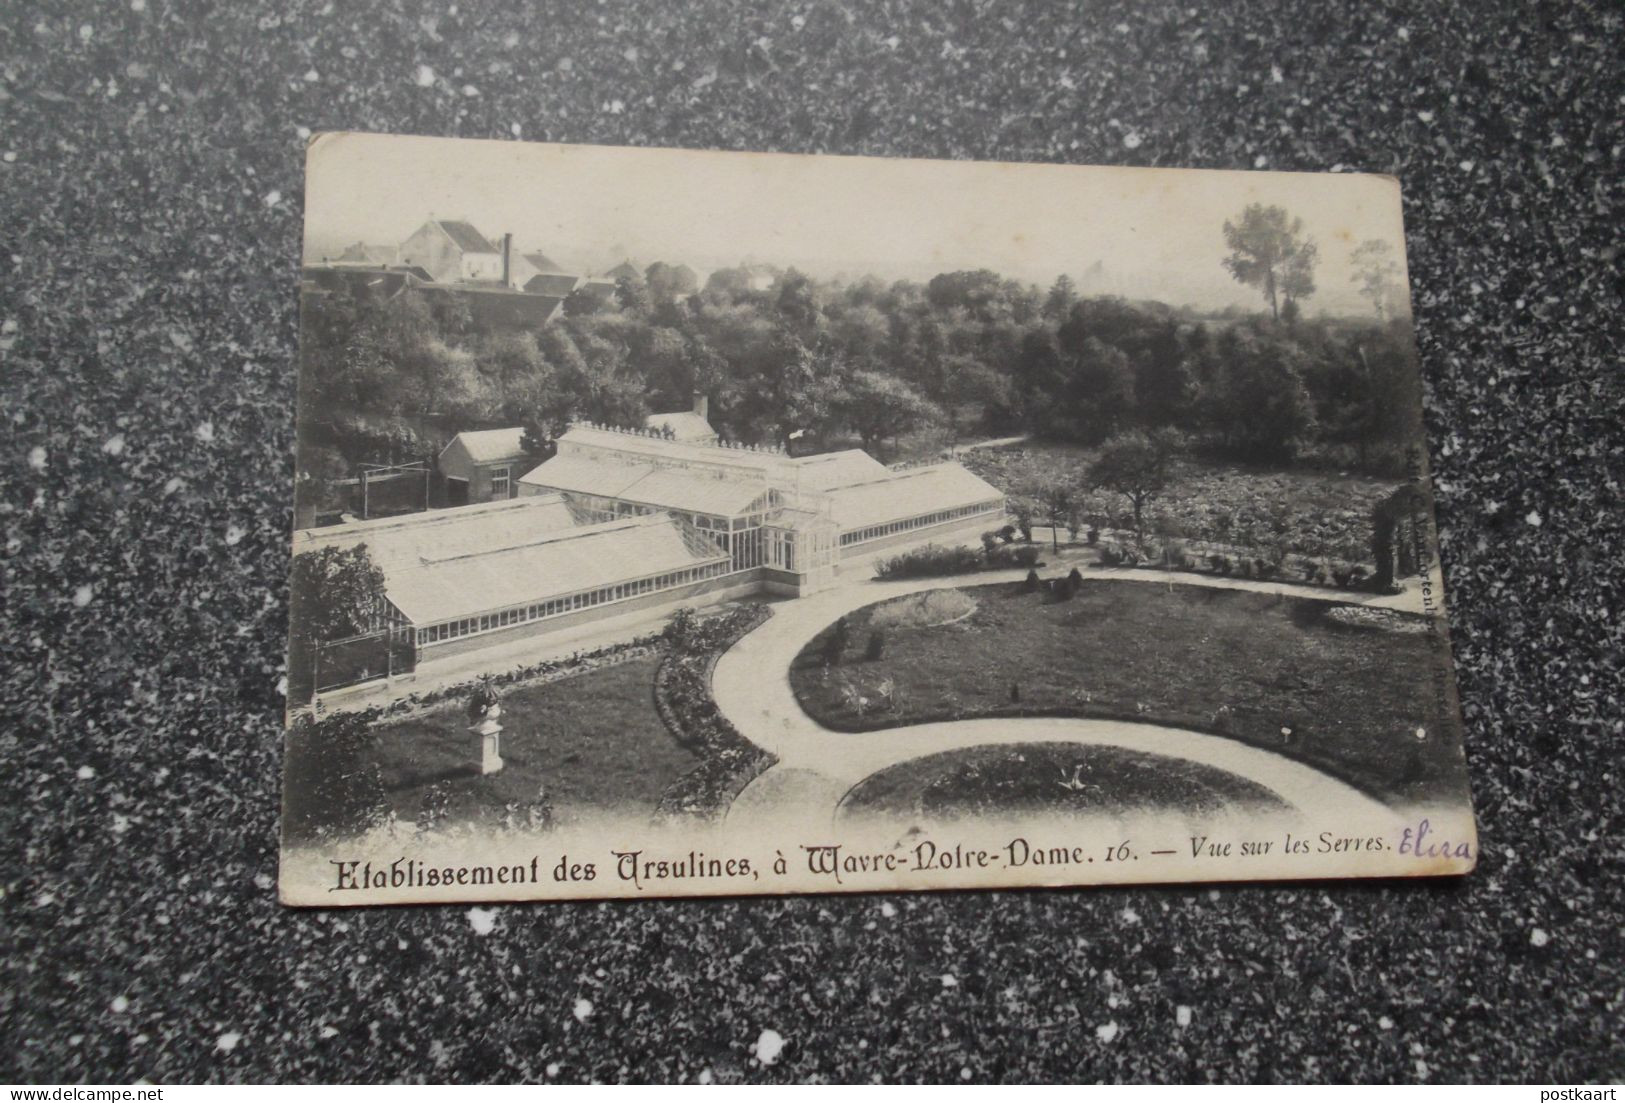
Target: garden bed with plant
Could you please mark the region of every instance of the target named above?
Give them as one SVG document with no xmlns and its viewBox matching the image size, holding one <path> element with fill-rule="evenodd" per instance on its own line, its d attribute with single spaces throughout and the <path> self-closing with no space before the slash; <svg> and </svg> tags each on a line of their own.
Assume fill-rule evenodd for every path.
<svg viewBox="0 0 1625 1103">
<path fill-rule="evenodd" d="M 849 792 L 842 804 L 842 814 L 949 821 L 963 818 L 1101 815 L 1118 817 L 1167 811 L 1196 816 L 1242 811 L 1260 813 L 1283 808 L 1283 803 L 1271 790 L 1225 771 L 1181 759 L 1113 747 L 1054 742 L 964 748 L 898 764 L 870 776 Z"/>
<path fill-rule="evenodd" d="M 1085 545 L 1094 549 L 1101 566 L 1203 573 L 1219 577 L 1325 587 L 1352 592 L 1373 591 L 1378 581 L 1364 563 L 1311 557 L 1284 552 L 1278 547 L 1261 549 L 1169 538 L 1137 539 L 1133 532 L 1114 531 L 1102 534 L 1097 541 Z M 1397 587 L 1390 587 L 1388 592 L 1397 592 Z"/>
<path fill-rule="evenodd" d="M 1227 549 L 1231 559 L 1300 557 L 1311 560 L 1363 565 L 1370 574 L 1372 511 L 1401 484 L 1396 481 L 1312 471 L 1268 471 L 1186 457 L 1174 461 L 1171 483 L 1144 511 L 1142 531 L 1159 546 L 1170 539 L 1209 543 Z M 1040 487 L 1057 480 L 1075 489 L 1073 539 L 1081 539 L 1090 527 L 1132 533 L 1135 529 L 1132 506 L 1123 495 L 1091 486 L 1089 474 L 1096 451 L 1060 445 L 1028 444 L 1016 448 L 971 450 L 961 460 L 970 470 L 1010 495 L 1012 512 L 1026 511 L 1041 525 L 1049 524 L 1045 507 L 1039 499 Z"/>
<path fill-rule="evenodd" d="M 571 655 L 523 665 L 496 674 L 474 677 L 458 683 L 403 695 L 386 703 L 355 710 L 336 710 L 358 716 L 370 723 L 421 714 L 462 705 L 480 685 L 503 688 L 571 678 L 604 667 L 659 654 L 663 646 L 663 633 L 650 633 L 621 642 L 575 652 Z M 336 711 L 320 705 L 312 708 L 293 709 L 294 715 L 331 716 Z"/>
<path fill-rule="evenodd" d="M 1144 722 L 1224 736 L 1295 758 L 1388 801 L 1458 798 L 1461 753 L 1459 720 L 1442 711 L 1432 680 L 1448 659 L 1434 635 L 1342 622 L 1327 615 L 1341 603 L 1225 589 L 1068 577 L 1061 585 L 1016 583 L 963 588 L 978 603 L 974 614 L 950 626 L 888 629 L 875 647 L 871 606 L 843 617 L 849 647 L 833 647 L 840 622 L 811 639 L 791 666 L 791 683 L 804 710 L 826 727 L 856 733 L 927 722 L 995 716 L 1071 716 Z"/>
<path fill-rule="evenodd" d="M 712 674 L 722 653 L 772 615 L 770 607 L 758 602 L 716 617 L 700 619 L 687 610 L 680 611 L 667 630 L 668 650 L 656 673 L 653 698 L 656 711 L 675 741 L 699 759 L 699 764 L 668 785 L 659 800 L 658 815 L 662 818 L 694 817 L 704 820 L 718 820 L 748 783 L 778 760 L 743 737 L 722 714 L 712 693 Z"/>
</svg>

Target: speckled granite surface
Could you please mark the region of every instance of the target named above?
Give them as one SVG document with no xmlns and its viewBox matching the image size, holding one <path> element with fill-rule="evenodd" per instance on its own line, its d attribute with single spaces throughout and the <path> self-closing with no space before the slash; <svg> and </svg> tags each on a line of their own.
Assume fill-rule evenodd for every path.
<svg viewBox="0 0 1625 1103">
<path fill-rule="evenodd" d="M 0 1080 L 565 1079 L 1590 1079 L 1622 1077 L 1621 502 L 1621 10 L 1613 4 L 1098 4 L 1085 19 L 1057 4 L 473 4 L 24 0 L 0 14 L 0 217 L 7 253 L 0 305 L 5 437 L 0 639 Z M 296 913 L 274 902 L 275 840 L 302 153 L 301 126 L 720 148 L 1316 170 L 1343 165 L 1402 177 L 1452 608 L 1485 858 L 1464 883 L 1157 889 L 501 908 L 483 936 L 463 908 Z M 764 1069 L 750 1053 L 764 1028 L 788 1040 L 778 1064 Z"/>
</svg>

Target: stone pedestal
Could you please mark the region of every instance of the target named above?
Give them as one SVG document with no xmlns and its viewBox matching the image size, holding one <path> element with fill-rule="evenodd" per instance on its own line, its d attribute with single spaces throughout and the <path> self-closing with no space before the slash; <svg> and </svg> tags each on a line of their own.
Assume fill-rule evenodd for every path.
<svg viewBox="0 0 1625 1103">
<path fill-rule="evenodd" d="M 481 745 L 481 774 L 490 774 L 500 771 L 504 764 L 500 751 L 500 735 L 503 729 L 493 716 L 489 714 L 478 723 L 471 726 L 469 730 L 480 737 Z"/>
</svg>

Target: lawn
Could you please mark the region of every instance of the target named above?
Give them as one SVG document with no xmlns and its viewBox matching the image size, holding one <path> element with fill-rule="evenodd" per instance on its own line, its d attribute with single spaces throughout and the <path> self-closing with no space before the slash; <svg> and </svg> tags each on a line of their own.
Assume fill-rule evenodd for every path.
<svg viewBox="0 0 1625 1103">
<path fill-rule="evenodd" d="M 1283 807 L 1272 791 L 1224 771 L 1188 761 L 1119 748 L 1058 743 L 1037 743 L 967 748 L 896 765 L 864 779 L 844 801 L 843 811 L 889 818 L 920 816 L 934 820 L 1015 816 L 1096 814 L 1118 816 L 1164 810 L 1199 816 L 1241 809 L 1259 813 Z"/>
<path fill-rule="evenodd" d="M 1268 550 L 1274 547 L 1304 555 L 1362 562 L 1370 561 L 1371 510 L 1400 484 L 1368 477 L 1309 471 L 1264 471 L 1188 457 L 1177 462 L 1171 486 L 1146 510 L 1146 533 Z M 1028 443 L 1018 447 L 969 451 L 963 458 L 965 466 L 1014 497 L 1030 497 L 1044 482 L 1057 477 L 1076 487 L 1084 499 L 1084 515 L 1089 522 L 1117 529 L 1132 529 L 1132 508 L 1125 497 L 1089 487 L 1087 474 L 1096 452 L 1072 446 Z"/>
<path fill-rule="evenodd" d="M 664 790 L 699 762 L 674 741 L 654 710 L 652 688 L 658 657 L 598 668 L 573 677 L 506 691 L 501 695 L 504 769 L 487 777 L 479 774 L 479 738 L 469 732 L 462 708 L 451 708 L 375 728 L 374 746 L 390 808 L 405 822 L 414 822 L 432 785 L 447 782 L 450 821 L 499 820 L 507 804 L 529 804 L 544 783 L 558 824 L 576 821 L 586 815 L 608 813 L 651 816 Z"/>
<path fill-rule="evenodd" d="M 822 658 L 829 627 L 808 643 L 792 665 L 791 682 L 806 712 L 828 727 L 857 732 L 934 720 L 993 715 L 1049 714 L 1137 720 L 1223 735 L 1294 757 L 1389 801 L 1463 799 L 1459 720 L 1440 711 L 1433 680 L 1448 661 L 1433 635 L 1328 618 L 1336 603 L 1233 590 L 1126 581 L 1086 580 L 1073 601 L 1059 603 L 1009 584 L 965 588 L 978 607 L 967 619 L 946 626 L 889 629 L 880 660 L 863 659 L 874 605 L 848 615 L 850 644 L 840 665 L 825 669 Z"/>
</svg>

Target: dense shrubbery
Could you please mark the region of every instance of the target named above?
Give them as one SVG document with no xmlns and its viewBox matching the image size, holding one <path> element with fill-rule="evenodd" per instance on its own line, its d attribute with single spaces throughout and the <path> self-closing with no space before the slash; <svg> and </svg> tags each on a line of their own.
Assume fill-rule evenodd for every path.
<svg viewBox="0 0 1625 1103">
<path fill-rule="evenodd" d="M 878 561 L 876 567 L 876 578 L 886 580 L 951 575 L 978 571 L 1030 567 L 1039 563 L 1040 548 L 1032 545 L 988 544 L 984 541 L 984 550 L 980 553 L 970 548 L 927 545 Z"/>
<path fill-rule="evenodd" d="M 1029 545 L 1022 546 L 1003 546 L 996 548 L 985 556 L 983 562 L 987 569 L 1006 569 L 1026 567 L 1030 568 L 1040 563 L 1040 547 Z"/>
<path fill-rule="evenodd" d="M 698 381 L 714 394 L 710 419 L 727 438 L 785 443 L 793 425 L 819 446 L 854 436 L 872 451 L 913 427 L 936 425 L 953 434 L 1026 430 L 1051 439 L 1092 445 L 1123 429 L 1174 427 L 1211 447 L 1250 461 L 1286 462 L 1307 451 L 1371 471 L 1389 466 L 1417 436 L 1418 386 L 1409 321 L 1214 316 L 1154 303 L 1079 296 L 1064 276 L 1047 289 L 986 270 L 945 272 L 928 281 L 823 280 L 759 265 L 714 270 L 704 285 L 674 257 L 622 278 L 612 300 L 576 295 L 557 320 L 532 332 L 503 332 L 481 319 L 463 296 L 391 291 L 345 280 L 306 298 L 301 315 L 301 396 L 310 417 L 301 422 L 300 472 L 315 472 L 317 446 L 342 454 L 345 462 L 431 457 L 437 444 L 461 429 L 520 424 L 555 427 L 573 415 L 616 424 L 638 424 L 649 411 L 683 406 Z"/>
<path fill-rule="evenodd" d="M 283 830 L 285 838 L 298 844 L 360 835 L 384 820 L 385 798 L 380 770 L 370 754 L 371 734 L 369 720 L 358 714 L 342 714 L 319 721 L 305 715 L 288 730 L 285 749 L 286 767 L 284 786 Z"/>
<path fill-rule="evenodd" d="M 698 766 L 665 791 L 656 814 L 663 818 L 690 816 L 709 820 L 719 818 L 744 787 L 777 759 L 745 739 L 721 713 L 712 694 L 711 678 L 717 659 L 729 647 L 768 618 L 772 610 L 764 604 L 755 604 L 715 617 L 702 619 L 691 615 L 674 617 L 669 633 L 670 649 L 656 672 L 654 692 L 656 709 L 675 739 L 702 760 Z"/>
<path fill-rule="evenodd" d="M 945 547 L 928 544 L 878 561 L 876 565 L 876 577 L 885 580 L 958 574 L 983 569 L 984 556 L 967 547 Z"/>
</svg>

